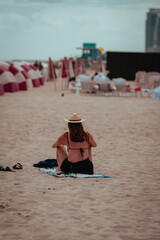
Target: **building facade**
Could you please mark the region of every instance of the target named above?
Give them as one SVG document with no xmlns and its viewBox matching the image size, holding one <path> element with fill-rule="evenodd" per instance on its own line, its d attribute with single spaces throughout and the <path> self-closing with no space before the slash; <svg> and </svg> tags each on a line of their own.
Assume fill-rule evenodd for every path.
<svg viewBox="0 0 160 240">
<path fill-rule="evenodd" d="M 160 52 L 160 9 L 155 9 L 151 8 L 147 14 L 146 25 L 146 52 Z"/>
</svg>

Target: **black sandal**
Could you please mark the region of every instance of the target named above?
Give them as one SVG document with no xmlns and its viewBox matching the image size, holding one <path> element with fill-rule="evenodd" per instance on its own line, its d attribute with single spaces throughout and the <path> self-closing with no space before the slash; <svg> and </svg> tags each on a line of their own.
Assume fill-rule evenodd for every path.
<svg viewBox="0 0 160 240">
<path fill-rule="evenodd" d="M 19 163 L 16 164 L 12 167 L 15 169 L 23 169 L 23 166 Z"/>
<path fill-rule="evenodd" d="M 16 172 L 12 170 L 7 166 L 6 168 L 2 168 L 1 171 L 5 171 Z"/>
</svg>

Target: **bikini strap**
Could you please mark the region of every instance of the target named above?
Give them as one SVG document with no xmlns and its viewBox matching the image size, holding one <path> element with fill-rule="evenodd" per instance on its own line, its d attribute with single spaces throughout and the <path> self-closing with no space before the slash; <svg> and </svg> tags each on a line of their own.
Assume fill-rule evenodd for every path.
<svg viewBox="0 0 160 240">
<path fill-rule="evenodd" d="M 88 142 L 87 140 L 88 144 L 88 148 L 77 148 L 79 149 L 75 148 L 70 148 L 69 140 L 68 133 L 67 131 L 66 134 L 68 144 L 68 148 L 67 151 L 69 151 L 69 149 L 74 150 L 80 150 L 80 152 L 83 160 L 83 155 L 84 149 L 88 149 L 88 154 L 89 152 L 89 134 L 86 130 L 88 137 Z"/>
</svg>

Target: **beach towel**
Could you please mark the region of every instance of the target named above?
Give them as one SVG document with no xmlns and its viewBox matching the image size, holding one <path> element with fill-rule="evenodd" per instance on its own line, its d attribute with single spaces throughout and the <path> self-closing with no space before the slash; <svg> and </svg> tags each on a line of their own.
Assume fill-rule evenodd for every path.
<svg viewBox="0 0 160 240">
<path fill-rule="evenodd" d="M 94 174 L 92 175 L 86 174 L 74 173 L 70 173 L 66 174 L 62 172 L 58 173 L 56 173 L 53 171 L 57 168 L 55 167 L 53 168 L 46 168 L 44 169 L 40 168 L 39 170 L 44 173 L 46 173 L 52 176 L 59 177 L 64 177 L 79 178 L 112 178 L 111 176 L 107 176 L 99 173 L 98 172 L 94 172 Z"/>
</svg>

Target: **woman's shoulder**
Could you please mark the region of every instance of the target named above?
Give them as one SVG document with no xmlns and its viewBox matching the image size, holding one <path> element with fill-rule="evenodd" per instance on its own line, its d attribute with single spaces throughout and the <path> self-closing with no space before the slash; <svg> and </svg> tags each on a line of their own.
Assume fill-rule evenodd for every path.
<svg viewBox="0 0 160 240">
<path fill-rule="evenodd" d="M 93 138 L 90 132 L 86 131 L 85 131 L 87 139 L 88 143 L 92 137 Z"/>
<path fill-rule="evenodd" d="M 86 131 L 85 132 L 86 134 L 90 136 L 92 136 L 90 132 Z"/>
<path fill-rule="evenodd" d="M 60 141 L 61 140 L 67 138 L 68 132 L 66 132 L 62 134 L 59 136 Z"/>
<path fill-rule="evenodd" d="M 66 132 L 62 134 L 66 139 L 68 136 L 68 132 Z"/>
<path fill-rule="evenodd" d="M 90 142 L 91 139 L 93 139 L 93 136 L 90 132 L 86 131 L 86 133 Z"/>
</svg>

